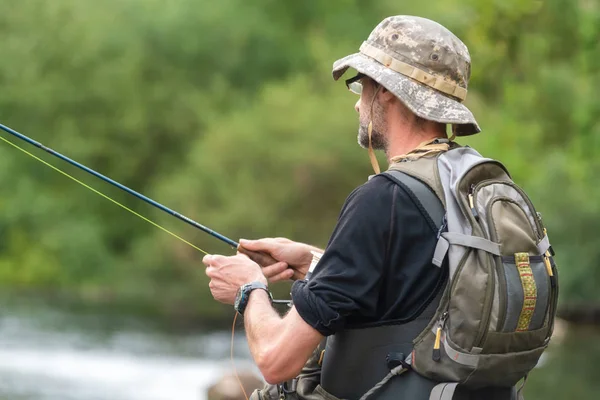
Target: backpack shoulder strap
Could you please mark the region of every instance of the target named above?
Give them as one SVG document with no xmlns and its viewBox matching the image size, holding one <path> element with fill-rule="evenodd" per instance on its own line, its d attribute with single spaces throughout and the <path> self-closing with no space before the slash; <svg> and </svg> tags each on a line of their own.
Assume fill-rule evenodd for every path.
<svg viewBox="0 0 600 400">
<path fill-rule="evenodd" d="M 410 192 L 426 212 L 437 230 L 440 230 L 442 226 L 445 214 L 445 210 L 443 205 L 438 197 L 428 185 L 420 180 L 398 170 L 388 170 L 381 174 L 394 182 L 402 186 Z"/>
</svg>

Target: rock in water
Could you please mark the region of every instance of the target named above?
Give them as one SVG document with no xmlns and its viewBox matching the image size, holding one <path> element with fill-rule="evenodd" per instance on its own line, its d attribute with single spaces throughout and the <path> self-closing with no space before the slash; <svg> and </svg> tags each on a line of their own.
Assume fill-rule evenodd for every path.
<svg viewBox="0 0 600 400">
<path fill-rule="evenodd" d="M 208 388 L 207 397 L 208 400 L 245 400 L 244 394 L 236 377 L 235 374 L 231 373 L 223 376 L 215 383 Z M 242 384 L 247 395 L 250 396 L 254 390 L 262 388 L 264 386 L 264 382 L 255 375 L 249 372 L 244 372 L 239 374 L 239 380 Z"/>
</svg>

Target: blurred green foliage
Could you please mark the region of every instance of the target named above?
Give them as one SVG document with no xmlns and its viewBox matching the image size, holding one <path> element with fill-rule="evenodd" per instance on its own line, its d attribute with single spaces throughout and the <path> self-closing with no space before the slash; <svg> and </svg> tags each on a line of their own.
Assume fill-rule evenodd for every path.
<svg viewBox="0 0 600 400">
<path fill-rule="evenodd" d="M 524 390 L 526 400 L 547 399 L 590 399 L 597 398 L 600 391 L 600 374 L 597 368 L 597 364 L 600 359 L 600 331 L 586 327 L 581 327 L 576 329 L 570 329 L 569 333 L 560 344 L 551 343 L 550 348 L 544 353 L 541 363 L 529 376 Z"/>
<path fill-rule="evenodd" d="M 357 50 L 377 22 L 391 14 L 416 14 L 437 20 L 455 32 L 470 48 L 474 68 L 467 102 L 479 120 L 484 133 L 460 141 L 503 161 L 543 214 L 556 251 L 561 275 L 561 302 L 600 301 L 600 270 L 596 265 L 600 255 L 600 188 L 596 174 L 600 166 L 600 97 L 595 93 L 600 84 L 600 6 L 597 0 L 434 0 L 429 2 L 337 0 L 321 1 L 243 0 L 105 0 L 100 2 L 69 0 L 0 0 L 0 121 L 234 239 L 241 237 L 285 236 L 324 247 L 346 195 L 372 172 L 365 152 L 356 145 L 357 117 L 352 107 L 356 99 L 330 77 L 332 61 Z M 87 305 L 92 304 L 187 320 L 215 321 L 232 312 L 211 300 L 198 252 L 3 143 L 0 149 L 0 284 L 4 291 Z M 231 253 L 231 249 L 127 195 L 39 152 L 34 153 L 212 252 Z M 290 286 L 280 285 L 280 295 Z"/>
<path fill-rule="evenodd" d="M 216 2 L 141 0 L 91 2 L 22 0 L 1 2 L 1 19 L 0 114 L 4 123 L 232 237 L 286 236 L 324 246 L 346 194 L 370 173 L 365 153 L 355 144 L 356 120 L 352 97 L 329 77 L 331 61 L 353 51 L 382 17 L 398 13 L 413 13 L 436 19 L 457 33 L 471 48 L 474 72 L 468 102 L 485 129 L 481 135 L 462 141 L 504 161 L 518 182 L 529 192 L 546 218 L 562 266 L 562 299 L 597 300 L 600 273 L 595 264 L 600 252 L 600 210 L 596 151 L 600 149 L 600 98 L 594 95 L 600 80 L 600 12 L 596 1 L 439 1 L 425 6 L 387 1 L 365 3 L 355 0 L 289 2 L 261 0 L 250 3 L 237 0 Z M 205 312 L 206 288 L 198 253 L 11 148 L 0 146 L 1 212 L 0 283 L 11 288 L 63 294 L 84 301 L 113 301 L 164 308 L 166 313 L 183 307 L 192 314 Z M 186 235 L 211 252 L 230 251 L 202 233 L 195 232 L 135 200 L 62 164 L 62 168 L 139 211 Z"/>
</svg>

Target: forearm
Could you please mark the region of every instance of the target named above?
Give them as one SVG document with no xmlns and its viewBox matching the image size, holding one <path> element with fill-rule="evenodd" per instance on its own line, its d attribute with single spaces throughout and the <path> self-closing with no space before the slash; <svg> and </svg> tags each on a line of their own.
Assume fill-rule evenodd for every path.
<svg viewBox="0 0 600 400">
<path fill-rule="evenodd" d="M 268 297 L 267 293 L 262 290 L 254 290 L 250 296 L 247 307 L 244 313 L 244 325 L 250 350 L 255 361 L 260 368 L 263 362 L 276 340 L 277 332 L 281 332 L 282 319 L 273 308 Z"/>
<path fill-rule="evenodd" d="M 270 383 L 279 383 L 296 377 L 320 340 L 320 336 L 315 330 L 316 336 L 311 332 L 302 332 L 307 328 L 299 325 L 305 324 L 293 308 L 286 317 L 281 318 L 277 312 L 273 309 L 267 294 L 261 290 L 254 290 L 251 295 L 244 316 L 244 323 L 250 350 L 255 361 L 266 381 Z"/>
</svg>

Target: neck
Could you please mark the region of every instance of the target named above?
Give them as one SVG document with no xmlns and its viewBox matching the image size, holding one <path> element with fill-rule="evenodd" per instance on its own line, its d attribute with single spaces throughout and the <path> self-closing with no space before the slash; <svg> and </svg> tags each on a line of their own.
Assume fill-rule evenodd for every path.
<svg viewBox="0 0 600 400">
<path fill-rule="evenodd" d="M 406 154 L 418 147 L 422 143 L 426 141 L 432 141 L 437 138 L 445 138 L 448 136 L 445 133 L 439 130 L 439 125 L 432 123 L 428 123 L 421 127 L 416 127 L 413 125 L 407 124 L 405 120 L 402 121 L 390 119 L 388 123 L 388 140 L 386 152 L 386 156 L 389 164 L 390 158 Z"/>
</svg>

